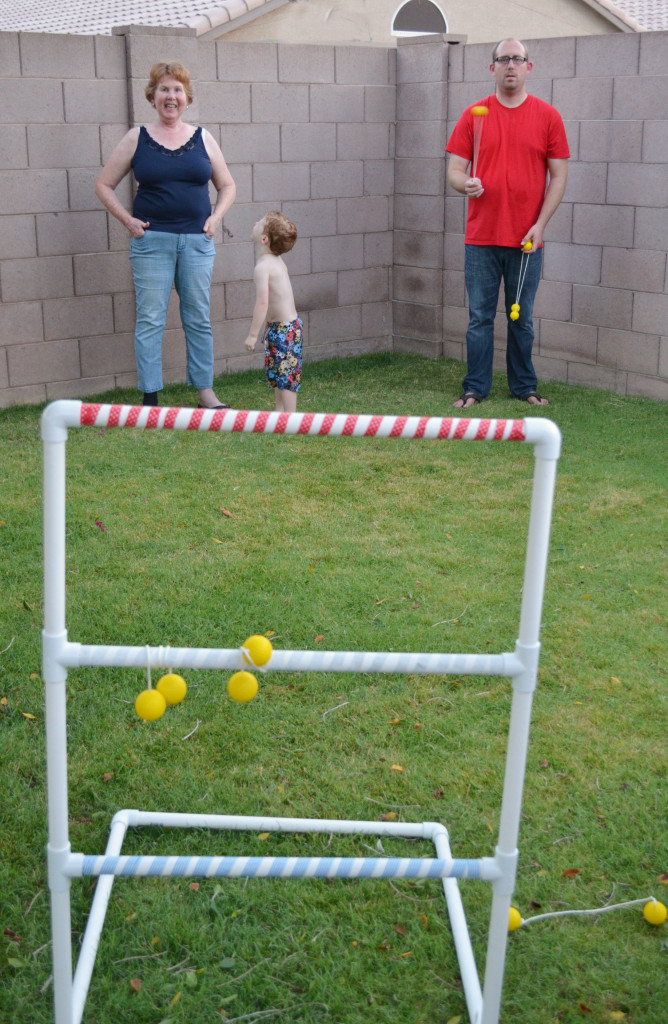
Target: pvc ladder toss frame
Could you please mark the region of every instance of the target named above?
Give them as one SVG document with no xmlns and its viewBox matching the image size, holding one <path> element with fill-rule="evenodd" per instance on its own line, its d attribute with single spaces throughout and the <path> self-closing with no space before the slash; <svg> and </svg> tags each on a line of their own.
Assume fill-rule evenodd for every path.
<svg viewBox="0 0 668 1024">
<path fill-rule="evenodd" d="M 43 447 L 44 627 L 41 635 L 47 735 L 48 874 L 51 903 L 55 1024 L 80 1024 L 113 884 L 118 876 L 337 878 L 441 878 L 471 1024 L 499 1024 L 510 906 L 518 858 L 517 847 L 533 694 L 536 687 L 540 647 L 539 638 L 557 465 L 561 446 L 560 430 L 552 421 L 539 417 L 514 420 L 266 412 L 107 405 L 59 399 L 46 407 L 39 422 Z M 535 459 L 518 637 L 514 651 L 497 654 L 441 654 L 273 650 L 267 670 L 498 675 L 512 680 L 512 698 L 498 836 L 494 856 L 475 859 L 452 858 L 446 826 L 436 822 L 404 823 L 155 812 L 121 809 L 113 816 L 105 854 L 89 855 L 71 851 L 68 820 L 66 685 L 68 669 L 85 666 L 147 667 L 158 668 L 237 669 L 246 666 L 240 649 L 88 645 L 69 642 L 65 619 L 65 555 L 66 443 L 69 429 L 83 426 L 299 435 L 475 441 L 515 441 L 533 446 Z M 248 857 L 180 857 L 122 856 L 122 843 L 128 828 L 147 825 L 177 828 L 377 835 L 431 840 L 436 851 L 434 858 Z M 492 896 L 484 984 L 480 984 L 457 878 L 479 878 L 492 884 Z M 73 878 L 97 877 L 97 884 L 77 963 L 73 973 L 70 888 Z"/>
</svg>

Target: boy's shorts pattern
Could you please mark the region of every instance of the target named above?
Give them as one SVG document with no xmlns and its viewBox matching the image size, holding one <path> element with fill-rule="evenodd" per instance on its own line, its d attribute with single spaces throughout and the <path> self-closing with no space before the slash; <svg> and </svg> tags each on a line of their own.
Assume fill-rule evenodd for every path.
<svg viewBox="0 0 668 1024">
<path fill-rule="evenodd" d="M 294 321 L 288 323 L 274 322 L 268 324 L 264 339 L 265 355 L 265 367 L 268 384 L 272 387 L 297 393 L 301 388 L 302 362 L 303 323 L 299 316 Z"/>
</svg>

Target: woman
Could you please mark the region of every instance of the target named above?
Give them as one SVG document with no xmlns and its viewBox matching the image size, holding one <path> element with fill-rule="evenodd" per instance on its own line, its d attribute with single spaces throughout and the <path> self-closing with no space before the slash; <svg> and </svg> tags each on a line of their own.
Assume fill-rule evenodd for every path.
<svg viewBox="0 0 668 1024">
<path fill-rule="evenodd" d="M 132 128 L 115 148 L 96 182 L 95 193 L 102 203 L 131 233 L 130 256 L 134 280 L 136 304 L 135 351 L 139 389 L 144 392 L 143 405 L 157 405 L 158 392 L 162 389 L 162 342 L 171 288 L 176 287 L 187 348 L 187 382 L 198 389 L 200 408 L 225 408 L 213 391 L 213 339 L 210 321 L 210 288 L 215 252 L 213 237 L 223 217 L 234 201 L 237 189 L 218 145 L 207 130 L 184 122 L 182 118 L 194 98 L 188 70 L 178 62 L 158 62 L 151 69 L 145 96 L 155 109 L 158 119 L 146 126 Z M 132 169 L 138 186 L 131 215 L 115 195 L 116 187 Z M 208 181 L 212 181 L 218 195 L 212 212 Z"/>
</svg>

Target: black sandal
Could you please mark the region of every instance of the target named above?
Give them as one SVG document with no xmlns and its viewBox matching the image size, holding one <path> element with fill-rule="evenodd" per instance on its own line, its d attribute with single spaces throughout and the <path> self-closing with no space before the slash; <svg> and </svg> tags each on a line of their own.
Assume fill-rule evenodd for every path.
<svg viewBox="0 0 668 1024">
<path fill-rule="evenodd" d="M 456 401 L 462 401 L 463 405 L 459 406 L 453 403 L 453 407 L 464 410 L 471 408 L 476 404 L 480 404 L 482 400 L 479 396 L 472 392 L 463 392 Z M 466 404 L 470 399 L 474 400 L 468 405 Z"/>
<path fill-rule="evenodd" d="M 549 405 L 549 400 L 543 396 L 540 395 L 536 390 L 532 390 L 525 395 L 519 396 L 513 396 L 521 401 L 524 401 L 531 405 L 540 406 L 545 406 Z M 538 401 L 533 402 L 529 402 L 530 398 L 534 398 Z"/>
</svg>

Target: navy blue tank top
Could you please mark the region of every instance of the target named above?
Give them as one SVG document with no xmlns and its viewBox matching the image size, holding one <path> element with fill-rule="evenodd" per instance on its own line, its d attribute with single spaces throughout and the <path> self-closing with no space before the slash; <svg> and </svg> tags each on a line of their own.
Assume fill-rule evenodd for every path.
<svg viewBox="0 0 668 1024">
<path fill-rule="evenodd" d="M 212 169 L 199 126 L 186 144 L 175 150 L 169 150 L 151 138 L 145 127 L 141 126 L 136 150 L 132 160 L 132 168 L 139 187 L 133 205 L 133 217 L 150 222 L 150 230 L 177 233 L 201 233 L 205 222 L 212 212 L 208 184 L 211 178 Z"/>
</svg>

